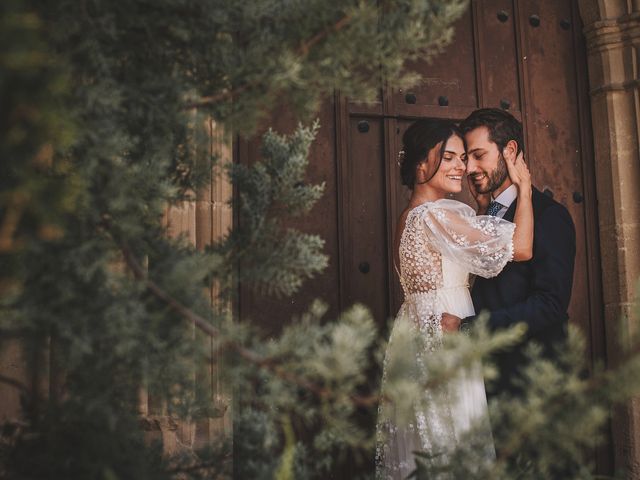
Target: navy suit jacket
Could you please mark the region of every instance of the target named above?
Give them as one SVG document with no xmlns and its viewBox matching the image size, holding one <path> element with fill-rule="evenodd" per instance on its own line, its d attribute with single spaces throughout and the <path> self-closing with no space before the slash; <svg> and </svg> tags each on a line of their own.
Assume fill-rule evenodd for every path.
<svg viewBox="0 0 640 480">
<path fill-rule="evenodd" d="M 567 312 L 571 295 L 576 245 L 575 228 L 568 210 L 562 205 L 534 188 L 532 195 L 534 218 L 533 258 L 525 262 L 509 262 L 500 274 L 493 278 L 487 279 L 476 277 L 472 290 L 472 298 L 476 312 L 489 311 L 489 328 L 495 331 L 522 322 L 527 325 L 526 339 L 522 343 L 505 352 L 496 353 L 492 359 L 500 372 L 500 377 L 494 384 L 486 386 L 489 396 L 506 392 L 517 394 L 519 389 L 514 384 L 518 370 L 527 362 L 523 352 L 528 342 L 533 341 L 541 345 L 547 358 L 553 359 L 556 355 L 554 346 L 566 340 L 568 317 Z M 505 220 L 513 221 L 517 199 L 504 215 Z M 463 320 L 463 324 L 470 324 L 477 317 L 468 317 Z"/>
</svg>

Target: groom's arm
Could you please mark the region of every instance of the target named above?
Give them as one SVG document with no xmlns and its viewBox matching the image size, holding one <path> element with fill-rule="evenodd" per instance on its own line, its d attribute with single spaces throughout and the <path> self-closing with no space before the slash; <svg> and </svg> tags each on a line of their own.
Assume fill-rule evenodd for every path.
<svg viewBox="0 0 640 480">
<path fill-rule="evenodd" d="M 566 319 L 566 312 L 570 301 L 575 257 L 575 229 L 568 211 L 560 205 L 554 205 L 547 208 L 537 220 L 534 236 L 534 255 L 531 261 L 533 277 L 529 296 L 523 301 L 501 309 L 491 311 L 488 325 L 491 330 L 505 328 L 521 322 L 527 323 L 528 332 L 534 334 L 543 330 L 550 325 Z M 465 329 L 475 320 L 476 316 L 463 319 L 461 329 Z M 545 232 L 537 236 L 538 231 Z"/>
</svg>

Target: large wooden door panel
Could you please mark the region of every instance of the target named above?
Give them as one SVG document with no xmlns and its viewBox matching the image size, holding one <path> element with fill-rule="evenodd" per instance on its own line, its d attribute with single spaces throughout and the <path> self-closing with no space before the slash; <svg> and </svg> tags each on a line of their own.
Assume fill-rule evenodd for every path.
<svg viewBox="0 0 640 480">
<path fill-rule="evenodd" d="M 519 84 L 518 60 L 515 23 L 513 8 L 513 0 L 485 0 L 473 2 L 474 24 L 476 47 L 475 51 L 477 68 L 476 75 L 478 83 L 479 99 L 478 105 L 485 107 L 505 108 L 518 117 L 521 106 Z"/>
<path fill-rule="evenodd" d="M 579 19 L 573 10 L 571 1 L 544 0 L 527 0 L 518 2 L 518 18 L 522 44 L 523 60 L 522 64 L 525 107 L 524 123 L 527 142 L 527 156 L 536 185 L 568 208 L 575 224 L 577 235 L 577 247 L 572 298 L 569 313 L 572 322 L 580 326 L 587 335 L 592 331 L 592 312 L 590 307 L 588 242 L 585 207 L 592 208 L 595 215 L 595 205 L 585 205 L 583 164 L 590 164 L 586 156 L 591 150 L 582 148 L 581 125 L 585 120 L 580 113 L 580 94 L 577 81 L 578 75 L 586 75 L 586 71 L 577 72 L 576 58 L 577 54 L 573 29 L 579 28 Z M 599 346 L 588 346 L 599 350 Z"/>
<path fill-rule="evenodd" d="M 420 85 L 404 90 L 397 90 L 392 93 L 393 112 L 400 115 L 416 117 L 428 116 L 434 108 L 450 106 L 462 106 L 475 108 L 477 104 L 477 92 L 475 86 L 475 66 L 473 62 L 474 41 L 471 9 L 463 17 L 456 22 L 455 33 L 455 42 L 447 48 L 446 52 L 432 59 L 431 63 L 424 61 L 419 61 L 409 64 L 410 69 L 423 73 L 423 81 Z"/>
<path fill-rule="evenodd" d="M 342 224 L 342 238 L 343 252 L 342 270 L 343 285 L 342 304 L 346 307 L 355 303 L 362 303 L 369 307 L 378 321 L 385 320 L 389 314 L 387 297 L 388 285 L 388 253 L 386 217 L 386 180 L 384 146 L 384 123 L 382 118 L 351 116 L 348 121 L 348 129 L 346 139 L 348 146 L 346 158 L 341 162 Z"/>
</svg>

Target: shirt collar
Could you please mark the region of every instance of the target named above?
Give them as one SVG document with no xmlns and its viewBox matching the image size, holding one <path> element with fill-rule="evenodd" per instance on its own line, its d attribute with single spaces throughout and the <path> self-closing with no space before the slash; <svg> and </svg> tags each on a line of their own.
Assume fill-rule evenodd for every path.
<svg viewBox="0 0 640 480">
<path fill-rule="evenodd" d="M 518 191 L 516 185 L 512 184 L 493 200 L 508 208 L 514 202 L 517 197 Z"/>
</svg>

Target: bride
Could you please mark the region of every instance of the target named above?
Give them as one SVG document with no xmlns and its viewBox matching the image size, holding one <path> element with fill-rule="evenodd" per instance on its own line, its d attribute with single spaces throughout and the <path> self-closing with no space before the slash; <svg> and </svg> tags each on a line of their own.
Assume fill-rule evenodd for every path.
<svg viewBox="0 0 640 480">
<path fill-rule="evenodd" d="M 464 203 L 444 198 L 447 194 L 461 192 L 466 160 L 464 137 L 455 124 L 447 120 L 428 119 L 414 122 L 403 136 L 403 150 L 400 155 L 402 183 L 412 190 L 410 201 L 399 220 L 394 241 L 394 257 L 404 294 L 404 302 L 399 311 L 389 340 L 392 345 L 398 321 L 409 321 L 417 330 L 422 350 L 417 357 L 426 355 L 441 345 L 443 332 L 457 331 L 459 325 L 450 323 L 448 313 L 462 318 L 475 314 L 468 285 L 469 274 L 491 277 L 497 275 L 509 261 L 526 261 L 532 257 L 533 231 L 533 217 L 530 175 L 522 157 L 510 149 L 504 149 L 503 154 L 509 176 L 518 189 L 518 200 L 513 224 L 496 216 L 480 215 Z M 422 401 L 415 405 L 409 422 L 402 421 L 390 403 L 382 402 L 377 426 L 376 477 L 380 479 L 405 479 L 416 467 L 412 452 L 421 451 L 434 456 L 431 461 L 446 466 L 447 457 L 458 445 L 463 434 L 473 426 L 486 425 L 481 433 L 487 447 L 483 457 L 491 461 L 495 454 L 488 418 L 487 402 L 480 367 L 476 366 L 463 372 L 437 392 L 425 391 Z M 489 198 L 477 195 L 474 187 L 469 185 L 479 205 L 487 205 Z M 384 394 L 388 358 L 386 358 L 382 384 Z"/>
</svg>

